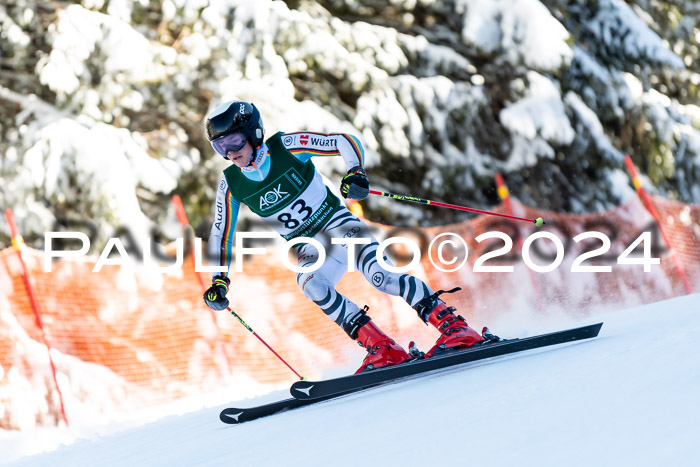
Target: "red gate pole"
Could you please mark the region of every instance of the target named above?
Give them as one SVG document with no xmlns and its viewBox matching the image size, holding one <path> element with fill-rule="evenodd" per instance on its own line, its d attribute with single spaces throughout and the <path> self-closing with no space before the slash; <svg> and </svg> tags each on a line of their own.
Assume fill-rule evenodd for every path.
<svg viewBox="0 0 700 467">
<path fill-rule="evenodd" d="M 495 173 L 495 179 L 497 186 L 497 192 L 499 197 L 504 203 L 506 212 L 509 216 L 513 216 L 512 206 L 509 191 L 500 173 Z M 529 268 L 527 268 L 535 295 L 537 308 L 541 312 L 545 311 L 541 295 L 534 276 L 534 272 Z M 520 234 L 520 229 L 518 224 L 514 222 L 513 224 L 518 231 L 518 246 L 520 251 L 522 252 L 523 242 L 522 238 Z"/>
<path fill-rule="evenodd" d="M 45 333 L 38 305 L 29 279 L 29 275 L 22 254 L 23 239 L 19 233 L 12 210 L 8 208 L 5 212 L 5 216 L 9 225 L 12 239 L 12 243 L 20 262 L 25 285 L 35 317 L 35 321 L 40 331 L 41 339 L 47 350 L 51 370 L 55 387 L 59 397 L 61 412 L 64 422 L 68 427 L 68 421 L 66 415 L 62 393 L 58 384 L 55 365 L 51 353 L 51 348 Z"/>
<path fill-rule="evenodd" d="M 185 232 L 192 231 L 194 237 L 194 230 L 190 224 L 181 199 L 178 194 L 172 197 L 172 201 L 176 214 L 177 218 L 182 227 Z M 210 315 L 217 331 L 216 339 L 226 360 L 229 370 L 231 367 L 231 362 L 227 353 L 223 342 L 220 337 L 218 321 L 213 309 L 206 307 L 209 309 Z M 195 271 L 195 274 L 204 292 L 208 288 L 205 284 L 199 272 Z"/>
<path fill-rule="evenodd" d="M 625 164 L 632 178 L 633 184 L 638 195 L 642 201 L 645 207 L 652 216 L 656 222 L 662 237 L 668 248 L 669 248 L 674 265 L 684 285 L 685 290 L 687 294 L 691 294 L 692 290 L 685 274 L 674 253 L 672 245 L 662 225 L 660 216 L 658 212 L 648 196 L 639 179 L 635 168 L 630 156 L 626 154 L 625 157 Z"/>
</svg>

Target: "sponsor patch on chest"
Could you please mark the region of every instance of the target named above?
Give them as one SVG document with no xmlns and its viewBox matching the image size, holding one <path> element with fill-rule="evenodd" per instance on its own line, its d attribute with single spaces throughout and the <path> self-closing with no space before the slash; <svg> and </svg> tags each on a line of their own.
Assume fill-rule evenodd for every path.
<svg viewBox="0 0 700 467">
<path fill-rule="evenodd" d="M 282 209 L 294 199 L 305 189 L 307 184 L 300 174 L 293 167 L 286 172 L 255 193 L 244 198 L 243 202 L 259 214 L 264 216 L 273 214 Z"/>
</svg>

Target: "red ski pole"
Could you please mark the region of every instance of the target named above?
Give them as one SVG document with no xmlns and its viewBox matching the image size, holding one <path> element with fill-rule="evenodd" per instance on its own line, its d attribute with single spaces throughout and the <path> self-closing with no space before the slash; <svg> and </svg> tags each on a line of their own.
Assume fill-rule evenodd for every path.
<svg viewBox="0 0 700 467">
<path fill-rule="evenodd" d="M 422 204 L 433 205 L 452 209 L 472 212 L 476 213 L 496 216 L 534 223 L 537 227 L 541 227 L 545 223 L 541 217 L 535 219 L 531 219 L 493 212 L 445 203 L 425 199 L 421 198 L 371 190 L 370 191 L 371 194 L 390 198 L 403 201 L 408 201 Z"/>
<path fill-rule="evenodd" d="M 271 352 L 293 372 L 301 381 L 306 379 L 296 371 L 271 347 L 241 318 L 236 312 L 229 307 L 227 307 L 227 310 L 248 330 L 264 344 Z"/>
</svg>

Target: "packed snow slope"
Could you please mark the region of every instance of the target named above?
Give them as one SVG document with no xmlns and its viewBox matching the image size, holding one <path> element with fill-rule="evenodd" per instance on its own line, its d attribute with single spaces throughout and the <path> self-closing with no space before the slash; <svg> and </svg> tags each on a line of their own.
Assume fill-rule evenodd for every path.
<svg viewBox="0 0 700 467">
<path fill-rule="evenodd" d="M 551 331 L 563 324 L 567 327 L 605 321 L 599 338 L 473 364 L 445 373 L 381 388 L 237 426 L 223 425 L 218 419 L 219 407 L 164 419 L 112 435 L 81 440 L 48 453 L 19 459 L 15 465 L 77 466 L 82 465 L 168 465 L 303 466 L 413 465 L 448 465 L 618 466 L 700 466 L 700 453 L 698 449 L 700 410 L 700 295 L 694 295 L 564 323 L 531 319 L 520 328 L 529 334 Z M 260 399 L 231 403 L 236 406 L 259 403 Z M 283 392 L 262 398 L 286 397 Z M 511 325 L 524 318 L 514 316 Z"/>
</svg>

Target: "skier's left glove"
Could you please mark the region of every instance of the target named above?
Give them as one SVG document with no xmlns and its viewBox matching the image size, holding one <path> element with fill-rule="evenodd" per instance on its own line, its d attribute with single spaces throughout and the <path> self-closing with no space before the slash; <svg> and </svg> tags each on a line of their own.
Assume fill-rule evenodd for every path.
<svg viewBox="0 0 700 467">
<path fill-rule="evenodd" d="M 356 200 L 361 200 L 366 198 L 369 194 L 369 181 L 364 170 L 359 165 L 349 170 L 346 176 L 341 180 L 340 190 L 343 197 Z"/>
<path fill-rule="evenodd" d="M 212 286 L 204 293 L 204 301 L 209 307 L 215 310 L 224 310 L 229 306 L 229 302 L 226 296 L 230 282 L 230 278 L 218 275 L 213 278 Z"/>
</svg>

